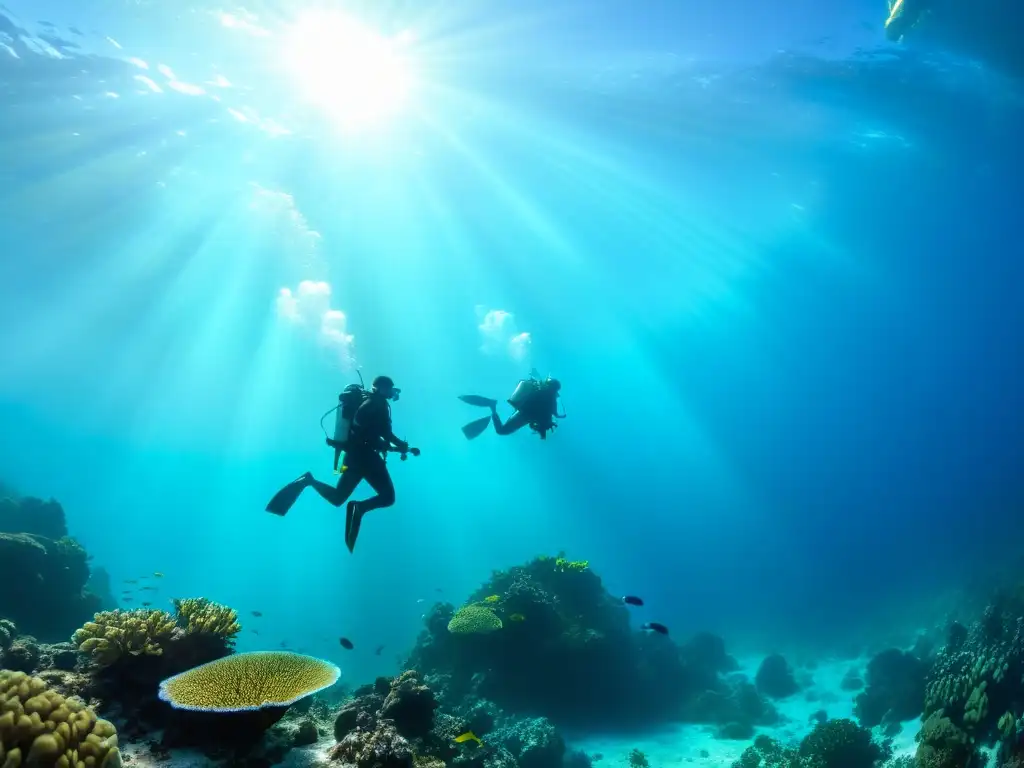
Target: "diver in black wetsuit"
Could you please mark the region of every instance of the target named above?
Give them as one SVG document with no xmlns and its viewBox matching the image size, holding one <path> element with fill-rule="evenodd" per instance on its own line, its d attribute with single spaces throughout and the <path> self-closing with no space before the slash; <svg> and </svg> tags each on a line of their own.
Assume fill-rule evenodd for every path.
<svg viewBox="0 0 1024 768">
<path fill-rule="evenodd" d="M 547 432 L 556 428 L 554 418 L 564 418 L 564 414 L 558 414 L 558 399 L 561 386 L 559 381 L 549 377 L 542 381 L 534 370 L 528 379 L 521 380 L 508 401 L 515 411 L 504 424 L 498 414 L 496 400 L 476 395 L 464 395 L 458 398 L 470 405 L 491 408 L 491 415 L 465 425 L 462 429 L 467 439 L 473 439 L 481 434 L 492 422 L 498 435 L 510 435 L 528 425 L 545 440 Z"/>
<path fill-rule="evenodd" d="M 392 429 L 391 411 L 389 401 L 397 401 L 399 392 L 390 377 L 379 376 L 372 382 L 372 388 L 356 411 L 352 423 L 352 432 L 346 443 L 340 478 L 336 486 L 316 480 L 309 471 L 285 488 L 272 500 L 267 510 L 283 516 L 306 487 L 311 487 L 323 498 L 336 507 L 346 503 L 346 545 L 351 553 L 354 549 L 363 517 L 367 512 L 393 505 L 396 498 L 394 486 L 384 458 L 389 450 L 416 455 L 420 452 L 395 436 Z M 363 479 L 372 487 L 377 495 L 362 501 L 347 501 Z"/>
</svg>

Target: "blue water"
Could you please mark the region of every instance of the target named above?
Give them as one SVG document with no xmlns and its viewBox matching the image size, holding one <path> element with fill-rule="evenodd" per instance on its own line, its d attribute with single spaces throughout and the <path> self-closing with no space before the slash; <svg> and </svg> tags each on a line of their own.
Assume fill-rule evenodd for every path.
<svg viewBox="0 0 1024 768">
<path fill-rule="evenodd" d="M 642 594 L 648 606 L 635 619 L 664 621 L 679 635 L 706 628 L 725 636 L 730 649 L 837 649 L 912 627 L 929 602 L 1017 550 L 1024 493 L 1024 262 L 1019 233 L 1022 108 L 1016 75 L 949 48 L 883 43 L 884 3 L 789 3 L 782 12 L 762 4 L 622 3 L 351 3 L 347 9 L 383 34 L 416 31 L 407 53 L 418 76 L 408 108 L 370 127 L 346 128 L 305 96 L 281 59 L 281 37 L 299 11 L 292 3 L 249 6 L 252 27 L 225 26 L 219 8 L 108 0 L 90 5 L 20 0 L 0 9 L 8 36 L 0 50 L 0 477 L 22 492 L 61 500 L 72 532 L 116 582 L 159 570 L 166 596 L 202 595 L 235 606 L 246 620 L 239 650 L 289 645 L 339 661 L 350 680 L 395 672 L 434 599 L 459 603 L 491 573 L 544 552 L 588 560 L 613 592 Z M 317 422 L 358 371 L 392 375 L 404 393 L 394 409 L 395 431 L 423 450 L 420 458 L 390 462 L 399 501 L 368 517 L 355 555 L 344 550 L 342 514 L 308 491 L 285 520 L 262 511 L 279 486 L 307 470 L 329 480 L 331 456 Z M 455 399 L 466 392 L 504 398 L 532 366 L 561 379 L 567 419 L 545 443 L 528 433 L 466 441 L 458 427 L 483 414 Z M 303 280 L 322 285 L 293 304 Z"/>
</svg>

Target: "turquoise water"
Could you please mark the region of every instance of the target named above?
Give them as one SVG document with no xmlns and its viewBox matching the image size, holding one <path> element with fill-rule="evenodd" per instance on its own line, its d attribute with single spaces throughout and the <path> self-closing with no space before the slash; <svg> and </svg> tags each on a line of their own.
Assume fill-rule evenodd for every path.
<svg viewBox="0 0 1024 768">
<path fill-rule="evenodd" d="M 378 37 L 370 43 L 321 18 L 294 39 L 299 7 L 217 8 L 114 3 L 9 5 L 4 17 L 20 30 L 1 49 L 0 159 L 4 186 L 0 280 L 0 476 L 22 492 L 60 500 L 73 534 L 117 584 L 157 570 L 165 574 L 158 599 L 199 594 L 235 607 L 244 619 L 239 651 L 287 645 L 338 662 L 349 681 L 397 672 L 434 600 L 460 602 L 492 572 L 549 552 L 588 560 L 613 594 L 642 593 L 648 604 L 634 619 L 663 621 L 681 635 L 707 627 L 727 637 L 730 648 L 831 648 L 914 626 L 921 601 L 996 559 L 1013 543 L 1020 497 L 1020 254 L 1014 216 L 1020 187 L 1019 90 L 1006 75 L 938 51 L 885 45 L 876 8 L 812 6 L 733 19 L 694 5 L 657 4 L 642 12 L 607 3 L 493 8 L 481 3 L 352 5 L 345 10 Z M 424 452 L 406 462 L 390 459 L 398 503 L 368 516 L 355 555 L 344 549 L 342 514 L 308 491 L 284 520 L 263 511 L 276 489 L 307 470 L 329 481 L 331 456 L 317 422 L 357 376 L 391 375 L 403 391 L 394 408 L 395 432 Z M 458 427 L 484 414 L 456 399 L 471 392 L 503 400 L 531 367 L 560 378 L 567 418 L 546 442 L 527 432 L 465 441 Z M 386 114 L 373 114 L 399 66 L 406 89 Z"/>
</svg>

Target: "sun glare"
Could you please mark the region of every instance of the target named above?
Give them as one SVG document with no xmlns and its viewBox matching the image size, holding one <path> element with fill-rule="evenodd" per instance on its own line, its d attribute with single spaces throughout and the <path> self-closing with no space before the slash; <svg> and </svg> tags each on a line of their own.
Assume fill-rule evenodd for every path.
<svg viewBox="0 0 1024 768">
<path fill-rule="evenodd" d="M 304 98 L 323 110 L 341 126 L 361 128 L 397 114 L 407 102 L 412 80 L 404 50 L 411 38 L 407 32 L 393 38 L 386 38 L 350 17 L 337 12 L 321 11 L 302 15 L 290 29 L 282 51 L 286 67 L 298 80 Z"/>
</svg>

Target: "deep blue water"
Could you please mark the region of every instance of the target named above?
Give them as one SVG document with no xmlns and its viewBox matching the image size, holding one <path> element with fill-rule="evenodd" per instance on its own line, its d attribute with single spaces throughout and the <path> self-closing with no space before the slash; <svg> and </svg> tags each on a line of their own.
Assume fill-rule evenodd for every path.
<svg viewBox="0 0 1024 768">
<path fill-rule="evenodd" d="M 298 96 L 266 39 L 222 27 L 208 8 L 181 12 L 154 4 L 99 3 L 87 8 L 8 3 L 9 50 L 0 48 L 0 476 L 23 491 L 63 502 L 72 532 L 117 580 L 160 569 L 170 595 L 199 594 L 264 614 L 265 631 L 240 643 L 242 651 L 283 640 L 343 662 L 346 676 L 362 679 L 394 670 L 394 657 L 411 646 L 425 605 L 441 596 L 457 603 L 490 572 L 548 551 L 588 560 L 615 593 L 642 593 L 648 605 L 636 620 L 659 619 L 679 634 L 706 628 L 723 634 L 732 648 L 844 648 L 915 626 L 936 598 L 1016 553 L 1024 504 L 1024 397 L 1020 388 L 1024 327 L 1024 264 L 1019 235 L 1022 109 L 1016 76 L 946 45 L 885 45 L 875 4 L 791 3 L 783 14 L 754 3 L 728 17 L 709 3 L 652 3 L 641 12 L 618 3 L 523 4 L 498 12 L 485 3 L 349 6 L 383 31 L 417 28 L 423 80 L 418 107 L 358 136 L 343 132 Z M 388 372 L 404 390 L 394 410 L 396 431 L 424 450 L 420 459 L 392 463 L 399 503 L 369 516 L 355 555 L 342 547 L 340 514 L 308 492 L 284 521 L 262 511 L 276 488 L 307 469 L 327 480 L 330 456 L 316 422 L 356 373 L 316 331 L 280 318 L 276 299 L 305 279 L 331 284 L 330 308 L 344 312 L 355 364 L 368 377 Z M 503 398 L 533 365 L 562 379 L 567 420 L 547 442 L 525 433 L 467 443 L 457 427 L 481 414 L 455 399 L 467 391 Z M 249 8 L 273 31 L 288 21 L 280 7 Z M 486 335 L 486 312 L 513 313 L 497 340 Z M 175 92 L 160 62 L 203 93 Z M 27 46 L 41 29 L 64 58 Z M 354 655 L 337 649 L 339 633 L 359 640 Z M 530 333 L 523 357 L 511 338 Z"/>
</svg>

